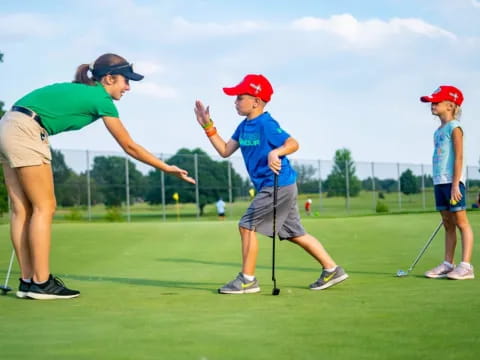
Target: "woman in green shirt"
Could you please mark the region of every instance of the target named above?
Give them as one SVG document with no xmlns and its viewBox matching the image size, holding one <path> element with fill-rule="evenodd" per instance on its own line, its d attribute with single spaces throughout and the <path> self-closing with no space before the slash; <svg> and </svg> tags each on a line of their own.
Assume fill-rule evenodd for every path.
<svg viewBox="0 0 480 360">
<path fill-rule="evenodd" d="M 50 150 L 47 136 L 66 131 L 79 129 L 101 118 L 108 130 L 125 152 L 136 159 L 190 183 L 196 183 L 186 171 L 175 166 L 164 163 L 132 139 L 119 118 L 118 112 L 113 100 L 120 100 L 126 91 L 130 91 L 129 80 L 138 81 L 144 77 L 134 72 L 132 66 L 123 58 L 114 54 L 103 54 L 91 65 L 85 64 L 78 66 L 74 82 L 53 84 L 33 91 L 16 102 L 10 111 L 3 116 L 0 122 L 0 161 L 3 166 L 5 181 L 11 202 L 11 237 L 21 271 L 20 285 L 16 296 L 20 298 L 47 299 L 71 298 L 79 296 L 79 291 L 67 288 L 61 280 L 51 275 L 49 262 L 51 235 L 51 225 L 56 206 Z"/>
</svg>

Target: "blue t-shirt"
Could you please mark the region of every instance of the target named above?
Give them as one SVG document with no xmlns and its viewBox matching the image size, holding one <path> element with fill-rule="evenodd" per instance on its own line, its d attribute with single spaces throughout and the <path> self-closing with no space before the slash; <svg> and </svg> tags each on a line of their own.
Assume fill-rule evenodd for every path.
<svg viewBox="0 0 480 360">
<path fill-rule="evenodd" d="M 434 185 L 452 183 L 454 172 L 454 168 L 455 156 L 452 137 L 453 130 L 457 127 L 461 129 L 460 121 L 452 120 L 442 126 L 435 131 L 434 136 L 433 170 L 433 181 Z M 460 179 L 461 182 L 465 184 L 465 160 L 462 165 L 462 173 Z"/>
<path fill-rule="evenodd" d="M 262 115 L 250 120 L 246 119 L 241 122 L 231 138 L 239 143 L 246 167 L 252 181 L 258 193 L 263 187 L 274 186 L 274 174 L 268 166 L 268 155 L 270 151 L 283 145 L 290 135 L 281 128 L 268 112 L 264 112 Z M 281 156 L 281 171 L 278 180 L 279 186 L 285 186 L 290 185 L 296 182 L 296 173 L 291 166 L 289 161 L 286 156 Z"/>
</svg>

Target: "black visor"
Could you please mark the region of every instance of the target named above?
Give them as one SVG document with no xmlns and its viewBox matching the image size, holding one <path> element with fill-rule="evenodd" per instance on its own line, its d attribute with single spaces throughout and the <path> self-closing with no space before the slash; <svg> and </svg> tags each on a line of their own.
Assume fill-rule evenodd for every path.
<svg viewBox="0 0 480 360">
<path fill-rule="evenodd" d="M 126 78 L 134 81 L 138 81 L 143 80 L 144 76 L 134 72 L 133 69 L 133 65 L 128 63 L 121 64 L 109 66 L 105 66 L 93 69 L 92 74 L 98 79 L 108 74 L 115 75 L 117 74 L 122 75 Z"/>
</svg>

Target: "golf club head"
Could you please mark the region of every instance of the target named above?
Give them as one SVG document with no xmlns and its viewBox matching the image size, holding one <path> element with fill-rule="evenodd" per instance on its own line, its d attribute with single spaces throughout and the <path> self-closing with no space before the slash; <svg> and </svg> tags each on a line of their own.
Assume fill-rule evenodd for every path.
<svg viewBox="0 0 480 360">
<path fill-rule="evenodd" d="M 273 288 L 272 293 L 272 295 L 277 296 L 280 294 L 280 289 L 278 288 Z"/>
<path fill-rule="evenodd" d="M 396 274 L 397 277 L 404 277 L 408 275 L 408 272 L 407 272 L 403 270 L 398 270 Z"/>
<path fill-rule="evenodd" d="M 0 290 L 2 295 L 7 295 L 8 292 L 12 290 L 10 287 L 6 286 L 0 286 Z"/>
</svg>

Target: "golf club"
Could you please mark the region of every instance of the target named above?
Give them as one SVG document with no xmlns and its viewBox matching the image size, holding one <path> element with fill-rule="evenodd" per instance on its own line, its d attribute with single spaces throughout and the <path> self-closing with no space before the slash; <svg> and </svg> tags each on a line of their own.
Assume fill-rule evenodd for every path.
<svg viewBox="0 0 480 360">
<path fill-rule="evenodd" d="M 280 294 L 280 289 L 276 287 L 275 266 L 275 250 L 276 228 L 276 212 L 277 204 L 278 182 L 278 175 L 274 173 L 274 178 L 273 201 L 273 224 L 272 247 L 272 276 L 273 286 L 272 295 L 276 296 Z"/>
<path fill-rule="evenodd" d="M 2 286 L 0 286 L 0 290 L 2 295 L 7 295 L 8 292 L 12 290 L 9 286 L 8 288 L 8 283 L 11 271 L 13 265 L 14 255 L 14 250 L 12 250 L 12 253 L 10 259 L 9 265 L 6 276 L 4 285 Z"/>
<path fill-rule="evenodd" d="M 413 269 L 419 261 L 422 256 L 431 243 L 442 226 L 443 225 L 443 221 L 441 221 L 433 233 L 430 237 L 427 242 L 418 255 L 412 264 L 408 269 L 407 271 L 402 270 L 398 270 L 396 274 L 397 277 L 404 277 L 408 275 Z"/>
</svg>

